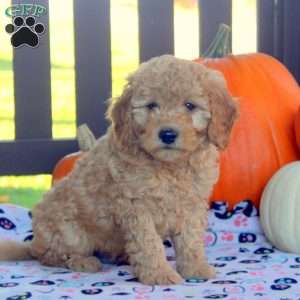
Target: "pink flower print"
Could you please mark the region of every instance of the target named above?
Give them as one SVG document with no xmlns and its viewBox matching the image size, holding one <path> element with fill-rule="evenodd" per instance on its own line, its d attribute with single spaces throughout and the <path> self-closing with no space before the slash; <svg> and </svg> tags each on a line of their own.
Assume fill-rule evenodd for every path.
<svg viewBox="0 0 300 300">
<path fill-rule="evenodd" d="M 227 241 L 229 242 L 233 240 L 234 239 L 234 235 L 230 232 L 224 232 L 221 237 L 221 238 L 223 241 Z"/>
<path fill-rule="evenodd" d="M 70 288 L 62 288 L 62 289 L 64 292 L 72 294 L 73 293 L 77 290 L 76 289 Z"/>
<path fill-rule="evenodd" d="M 210 235 L 206 235 L 205 238 L 205 246 L 209 246 L 207 245 L 211 244 L 212 240 L 213 242 L 213 237 Z"/>
<path fill-rule="evenodd" d="M 78 279 L 82 276 L 81 275 L 80 273 L 76 273 L 72 274 L 71 278 L 74 279 Z"/>
<path fill-rule="evenodd" d="M 1 267 L 0 269 L 0 273 L 7 273 L 10 271 L 8 269 L 4 268 Z"/>
<path fill-rule="evenodd" d="M 247 217 L 240 215 L 239 216 L 238 215 L 234 221 L 234 225 L 237 227 L 247 227 L 248 224 L 247 223 L 248 219 L 247 221 Z"/>
<path fill-rule="evenodd" d="M 262 283 L 258 283 L 256 284 L 252 286 L 251 286 L 250 290 L 251 288 L 251 291 L 257 292 L 261 292 L 265 291 L 265 287 Z"/>
<path fill-rule="evenodd" d="M 284 276 L 288 274 L 288 273 L 284 271 L 280 271 L 279 273 L 278 271 L 278 274 Z"/>
<path fill-rule="evenodd" d="M 236 286 L 227 286 L 224 288 L 224 292 L 225 292 L 229 294 L 241 294 L 245 292 L 245 288 L 244 287 Z"/>
<path fill-rule="evenodd" d="M 249 275 L 256 277 L 263 277 L 264 276 L 264 272 L 260 271 L 253 271 L 249 272 Z"/>
<path fill-rule="evenodd" d="M 272 267 L 274 269 L 278 269 L 276 270 L 282 269 L 282 265 L 276 264 L 275 263 Z"/>
<path fill-rule="evenodd" d="M 216 233 L 212 232 L 213 231 L 208 231 L 204 236 L 204 240 L 205 246 L 210 246 L 210 247 L 214 245 L 216 242 L 217 238 Z"/>
</svg>

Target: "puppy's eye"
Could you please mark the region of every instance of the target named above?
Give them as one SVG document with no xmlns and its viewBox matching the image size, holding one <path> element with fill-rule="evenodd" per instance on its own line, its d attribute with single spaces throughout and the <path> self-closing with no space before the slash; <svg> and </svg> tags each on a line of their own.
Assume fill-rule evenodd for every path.
<svg viewBox="0 0 300 300">
<path fill-rule="evenodd" d="M 196 105 L 190 102 L 186 102 L 185 105 L 185 107 L 190 111 L 194 111 L 192 110 L 196 109 Z"/>
<path fill-rule="evenodd" d="M 153 102 L 150 103 L 145 106 L 150 110 L 152 110 L 159 107 L 159 105 L 157 103 Z"/>
</svg>

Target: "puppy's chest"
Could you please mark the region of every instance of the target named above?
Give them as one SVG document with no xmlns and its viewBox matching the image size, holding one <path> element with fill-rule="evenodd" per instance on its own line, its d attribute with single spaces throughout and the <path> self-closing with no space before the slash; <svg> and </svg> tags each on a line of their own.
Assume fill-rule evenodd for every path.
<svg viewBox="0 0 300 300">
<path fill-rule="evenodd" d="M 196 197 L 199 192 L 197 188 L 196 178 L 192 172 L 180 172 L 180 170 L 172 172 L 163 170 L 157 171 L 150 171 L 146 170 L 148 171 L 142 172 L 139 176 L 135 176 L 136 180 L 134 181 L 127 182 L 127 189 L 133 198 L 137 198 L 145 200 L 149 199 L 156 200 L 160 199 L 163 205 L 167 205 L 168 202 L 172 202 L 180 200 L 188 199 Z"/>
<path fill-rule="evenodd" d="M 216 176 L 208 180 L 207 169 L 211 169 L 211 165 L 202 164 L 203 168 L 198 168 L 197 172 L 192 168 L 181 168 L 170 170 L 162 168 L 156 168 L 145 166 L 141 166 L 137 168 L 131 168 L 127 167 L 121 168 L 112 168 L 111 174 L 114 180 L 113 190 L 110 191 L 115 194 L 115 198 L 131 199 L 137 205 L 141 205 L 147 212 L 151 214 L 159 233 L 164 236 L 180 231 L 185 220 L 195 209 L 206 210 L 207 200 Z M 126 169 L 126 172 L 121 171 Z"/>
<path fill-rule="evenodd" d="M 197 191 L 195 188 L 193 183 L 194 179 L 192 174 L 173 174 L 165 172 L 160 172 L 152 177 L 152 184 L 148 184 L 148 189 L 141 195 L 138 201 L 142 201 L 145 205 L 148 211 L 150 211 L 158 231 L 163 237 L 173 233 L 181 230 L 183 222 L 198 204 L 201 200 L 197 196 Z"/>
<path fill-rule="evenodd" d="M 165 198 L 167 201 L 172 199 L 183 200 L 181 197 L 186 198 L 195 197 L 197 193 L 195 176 L 190 172 L 182 172 L 178 171 L 170 172 L 158 172 L 153 179 L 156 181 L 155 188 L 151 189 L 151 193 L 155 196 Z"/>
</svg>

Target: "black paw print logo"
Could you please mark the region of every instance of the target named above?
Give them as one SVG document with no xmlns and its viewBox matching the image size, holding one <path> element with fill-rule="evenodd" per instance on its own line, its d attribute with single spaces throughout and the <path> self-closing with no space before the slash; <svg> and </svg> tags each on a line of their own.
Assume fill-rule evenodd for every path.
<svg viewBox="0 0 300 300">
<path fill-rule="evenodd" d="M 12 24 L 7 24 L 5 28 L 6 32 L 12 35 L 11 38 L 11 42 L 12 46 L 16 48 L 22 45 L 27 45 L 31 47 L 36 47 L 39 42 L 39 37 L 45 30 L 45 26 L 41 23 L 36 23 L 35 17 L 29 16 L 25 19 L 22 17 L 18 16 L 13 19 Z"/>
</svg>

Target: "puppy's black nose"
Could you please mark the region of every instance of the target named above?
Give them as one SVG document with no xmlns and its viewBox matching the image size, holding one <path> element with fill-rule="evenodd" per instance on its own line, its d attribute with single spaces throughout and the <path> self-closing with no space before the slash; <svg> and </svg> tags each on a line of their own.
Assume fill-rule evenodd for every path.
<svg viewBox="0 0 300 300">
<path fill-rule="evenodd" d="M 178 135 L 178 132 L 173 129 L 167 128 L 168 129 L 164 129 L 160 130 L 159 135 L 160 140 L 165 144 L 169 144 L 167 145 L 174 143 Z"/>
</svg>

